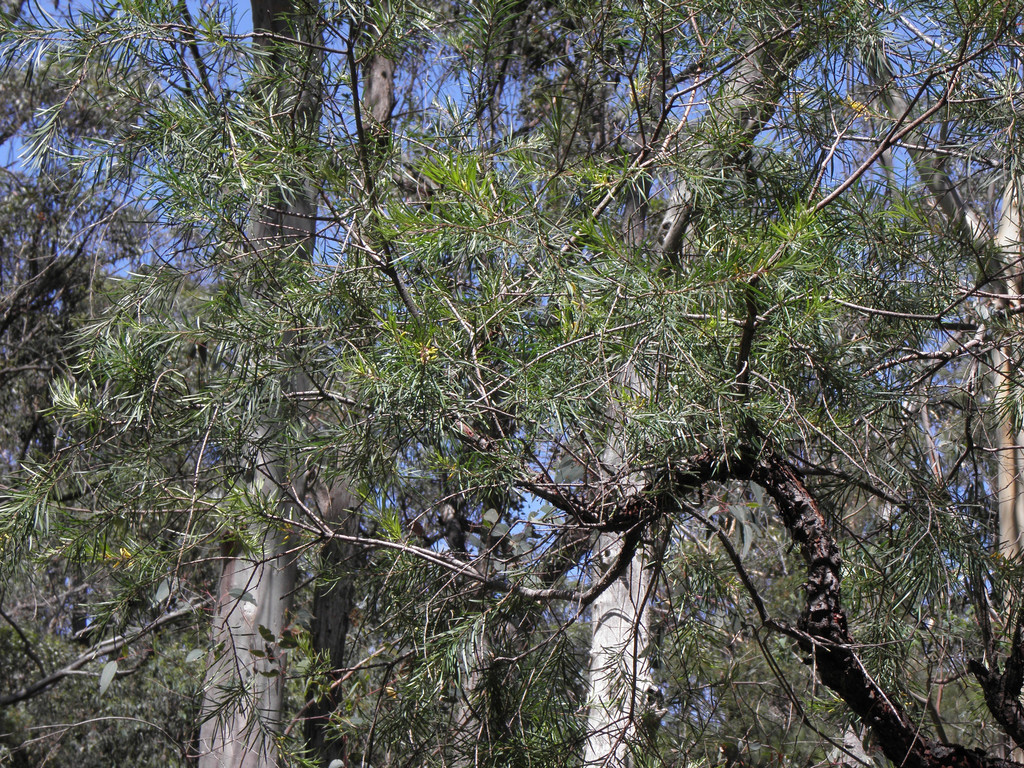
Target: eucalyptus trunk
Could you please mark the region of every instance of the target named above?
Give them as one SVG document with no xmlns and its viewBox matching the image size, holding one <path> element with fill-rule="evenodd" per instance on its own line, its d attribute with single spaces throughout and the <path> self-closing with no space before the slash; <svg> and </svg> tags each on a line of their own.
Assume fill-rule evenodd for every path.
<svg viewBox="0 0 1024 768">
<path fill-rule="evenodd" d="M 326 572 L 326 578 L 319 581 L 314 591 L 311 630 L 312 649 L 328 661 L 331 668 L 331 683 L 327 690 L 316 692 L 305 711 L 304 734 L 308 756 L 317 764 L 326 767 L 337 761 L 347 762 L 347 744 L 332 733 L 331 717 L 342 698 L 340 671 L 344 667 L 350 618 L 355 599 L 353 571 L 357 566 L 361 551 L 353 544 L 334 539 L 327 542 L 321 553 L 321 565 Z M 395 103 L 394 90 L 395 62 L 379 51 L 366 56 L 361 82 L 353 75 L 353 90 L 361 90 L 360 109 L 357 114 L 361 144 L 359 150 L 367 177 L 362 185 L 369 193 L 368 207 L 375 209 L 374 198 L 377 194 L 374 171 L 391 148 L 390 124 Z M 349 478 L 342 476 L 329 488 L 317 488 L 317 506 L 323 521 L 340 534 L 354 536 L 359 533 L 358 500 Z M 381 30 L 365 29 L 353 21 L 349 31 L 354 40 L 363 38 L 375 52 L 380 44 Z"/>
<path fill-rule="evenodd" d="M 1022 554 L 1024 529 L 1024 433 L 1017 428 L 1011 405 L 1017 397 L 1013 391 L 1022 384 L 1014 375 L 1018 366 L 1014 363 L 1010 340 L 1004 337 L 993 352 L 993 361 L 996 414 L 999 421 L 998 443 L 999 447 L 999 471 L 997 477 L 999 520 L 999 550 L 1006 558 L 1017 558 Z M 995 236 L 993 249 L 997 259 L 998 276 L 995 282 L 1003 296 L 995 302 L 997 310 L 1005 311 L 1019 306 L 1021 291 L 1022 231 L 1021 200 L 1016 179 L 1011 178 L 1003 194 L 1001 217 Z"/>
<path fill-rule="evenodd" d="M 652 584 L 642 551 L 638 552 L 624 572 L 591 605 L 591 643 L 589 669 L 589 706 L 585 760 L 586 766 L 632 766 L 630 748 L 644 735 L 643 726 L 656 716 L 653 711 L 657 693 L 652 679 L 647 648 L 650 636 L 650 614 L 648 606 Z M 602 534 L 598 544 L 598 561 L 606 568 L 611 567 L 627 544 L 621 534 Z"/>
<path fill-rule="evenodd" d="M 213 620 L 215 647 L 205 680 L 198 768 L 272 768 L 279 765 L 278 740 L 282 725 L 287 653 L 277 643 L 288 624 L 292 598 L 297 585 L 297 565 L 287 523 L 305 496 L 305 471 L 284 456 L 262 448 L 292 415 L 281 405 L 267 407 L 263 423 L 253 437 L 253 489 L 276 514 L 257 531 L 226 535 L 222 573 Z M 289 136 L 315 136 L 319 113 L 319 81 L 321 62 L 316 6 L 304 0 L 253 0 L 251 7 L 254 31 L 255 65 L 254 87 L 276 119 L 273 127 Z M 257 211 L 248 242 L 252 264 L 283 258 L 310 258 L 314 246 L 316 198 L 307 179 L 286 179 L 287 188 L 270 188 L 254 201 Z M 297 369 L 281 383 L 284 393 L 303 389 L 307 378 Z M 288 330 L 282 341 L 288 349 L 300 345 L 301 339 Z M 247 551 L 237 542 L 246 538 L 259 542 L 258 551 Z"/>
<path fill-rule="evenodd" d="M 329 577 L 315 588 L 311 627 L 311 639 L 313 648 L 327 659 L 333 672 L 330 689 L 314 697 L 306 712 L 304 734 L 309 754 L 323 766 L 329 766 L 333 760 L 346 760 L 346 746 L 343 741 L 331 738 L 330 718 L 342 696 L 339 687 L 338 671 L 345 666 L 346 643 L 355 596 L 352 574 L 359 557 L 358 547 L 335 538 L 326 544 L 321 554 L 321 564 Z M 325 489 L 318 494 L 318 505 L 322 518 L 340 533 L 350 536 L 358 535 L 357 498 L 346 483 L 338 481 L 328 493 Z"/>
<path fill-rule="evenodd" d="M 919 127 L 906 137 L 909 155 L 925 189 L 943 215 L 981 255 L 979 283 L 989 285 L 999 296 L 991 301 L 994 312 L 1004 313 L 1019 306 L 1022 289 L 1022 224 L 1020 180 L 1011 172 L 1001 193 L 1000 217 L 994 233 L 979 213 L 967 202 L 956 184 L 946 173 L 942 156 L 929 150 L 930 137 Z M 1017 429 L 1011 407 L 1019 381 L 1015 381 L 1013 355 L 1009 338 L 1004 335 L 994 343 L 991 354 L 991 384 L 995 408 L 997 459 L 996 493 L 998 510 L 998 552 L 1007 557 L 1019 557 L 1022 551 L 1024 528 L 1024 433 Z M 865 55 L 863 62 L 869 77 L 878 90 L 878 99 L 892 120 L 907 123 L 912 119 L 910 104 L 895 84 L 895 76 L 883 51 Z"/>
<path fill-rule="evenodd" d="M 645 545 L 638 543 L 626 569 L 594 602 L 590 608 L 592 633 L 589 668 L 588 733 L 585 745 L 585 764 L 624 768 L 633 764 L 629 748 L 652 733 L 658 721 L 657 693 L 648 659 L 648 646 L 651 633 L 649 603 L 653 588 Z M 747 163 L 754 138 L 773 118 L 787 80 L 805 53 L 788 28 L 750 36 L 745 50 L 715 98 L 711 113 L 718 129 L 726 128 L 731 137 L 728 149 L 710 146 L 699 153 L 697 163 L 702 173 Z M 678 264 L 682 247 L 700 201 L 683 179 L 678 181 L 656 234 L 654 253 Z M 625 445 L 613 444 L 606 449 L 603 459 L 606 483 L 618 483 L 622 502 L 634 495 L 646 483 L 628 469 Z M 627 533 L 605 533 L 599 538 L 597 561 L 609 568 L 627 545 Z M 637 245 L 643 233 L 643 207 L 633 200 L 627 200 L 623 233 L 630 245 Z M 620 381 L 641 392 L 648 386 L 629 369 L 619 372 Z M 621 420 L 613 414 L 610 418 L 614 424 Z"/>
<path fill-rule="evenodd" d="M 754 139 L 775 115 L 781 95 L 789 78 L 806 53 L 806 49 L 794 36 L 794 30 L 799 26 L 795 21 L 791 27 L 760 31 L 748 37 L 728 78 L 713 98 L 709 116 L 703 119 L 714 132 L 724 134 L 727 144 L 708 147 L 700 152 L 696 160 L 697 169 L 709 177 L 717 170 L 744 176 L 743 170 L 728 168 L 734 165 L 743 166 L 748 162 Z M 668 207 L 662 217 L 655 244 L 655 253 L 676 262 L 690 223 L 700 204 L 691 187 L 680 179 L 671 193 Z"/>
</svg>

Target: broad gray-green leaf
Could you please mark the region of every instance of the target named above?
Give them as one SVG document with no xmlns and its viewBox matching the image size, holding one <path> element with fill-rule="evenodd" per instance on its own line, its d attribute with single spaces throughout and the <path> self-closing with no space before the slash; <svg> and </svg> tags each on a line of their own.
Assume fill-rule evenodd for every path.
<svg viewBox="0 0 1024 768">
<path fill-rule="evenodd" d="M 118 669 L 118 660 L 111 660 L 102 669 L 99 679 L 99 691 L 101 695 L 105 693 L 114 679 Z"/>
</svg>

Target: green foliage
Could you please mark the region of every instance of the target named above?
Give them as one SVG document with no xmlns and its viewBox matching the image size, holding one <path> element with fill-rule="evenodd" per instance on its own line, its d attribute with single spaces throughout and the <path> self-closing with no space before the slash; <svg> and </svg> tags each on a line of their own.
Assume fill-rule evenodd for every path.
<svg viewBox="0 0 1024 768">
<path fill-rule="evenodd" d="M 6 23 L 2 47 L 10 71 L 40 86 L 27 109 L 5 112 L 35 168 L 13 172 L 0 212 L 5 298 L 31 286 L 21 325 L 2 325 L 5 472 L 0 507 L 5 601 L 56 567 L 80 592 L 0 636 L 12 693 L 41 671 L 18 668 L 32 649 L 53 670 L 75 657 L 76 645 L 147 625 L 187 598 L 216 613 L 226 600 L 258 606 L 257 585 L 220 594 L 217 578 L 227 562 L 272 562 L 274 537 L 301 573 L 284 628 L 258 623 L 256 660 L 291 659 L 257 674 L 282 677 L 286 695 L 275 738 L 288 762 L 313 761 L 300 723 L 320 700 L 331 703 L 322 725 L 350 765 L 578 766 L 588 734 L 590 629 L 599 619 L 579 597 L 605 572 L 593 551 L 597 533 L 636 518 L 652 577 L 650 658 L 658 697 L 629 744 L 641 765 L 821 765 L 855 726 L 840 700 L 818 685 L 798 642 L 777 628 L 802 626 L 806 567 L 761 489 L 740 482 L 679 489 L 677 470 L 708 454 L 725 466 L 759 450 L 788 456 L 820 504 L 844 558 L 843 598 L 863 666 L 912 716 L 952 740 L 984 748 L 1000 742 L 965 671 L 969 660 L 1007 652 L 1020 559 L 996 557 L 999 430 L 1020 431 L 1018 264 L 953 223 L 927 172 L 941 172 L 985 222 L 998 223 L 1000 190 L 1019 168 L 1012 118 L 1020 97 L 1005 9 L 910 4 L 899 14 L 856 3 L 821 3 L 813 12 L 785 3 L 596 4 L 502 1 L 420 8 L 411 3 L 326 4 L 291 25 L 317 24 L 307 43 L 243 31 L 234 12 L 173 2 L 96 4 L 54 25 L 21 17 Z M 149 722 L 166 738 L 132 754 L 137 764 L 186 764 L 204 695 L 200 659 L 225 659 L 229 649 L 197 621 L 88 662 L 89 676 L 3 710 L 11 759 L 66 758 L 93 716 L 37 748 L 27 730 L 59 719 L 89 682 L 98 743 L 113 754 L 137 749 L 132 723 Z M 367 79 L 382 57 L 396 66 L 397 107 L 387 126 L 371 124 Z M 333 588 L 349 625 L 343 652 L 320 645 L 316 612 Z M 907 115 L 891 115 L 870 73 L 887 68 L 912 100 Z M 661 252 L 658 221 L 683 207 L 690 215 L 678 254 Z M 1010 350 L 1013 388 L 1005 398 L 991 381 L 995 349 Z M 244 674 L 232 683 L 220 715 L 248 689 Z M 352 548 L 339 565 L 327 555 L 330 538 Z M 327 496 L 341 485 L 350 498 L 340 513 Z M 46 369 L 38 378 L 14 376 L 26 364 Z M 924 166 L 917 141 L 934 145 Z"/>
</svg>

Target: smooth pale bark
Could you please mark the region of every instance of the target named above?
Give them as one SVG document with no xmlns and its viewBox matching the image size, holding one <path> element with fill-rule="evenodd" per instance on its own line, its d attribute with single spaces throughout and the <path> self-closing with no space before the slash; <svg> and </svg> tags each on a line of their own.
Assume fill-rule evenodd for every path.
<svg viewBox="0 0 1024 768">
<path fill-rule="evenodd" d="M 639 724 L 645 721 L 653 726 L 649 711 L 657 696 L 646 650 L 650 635 L 649 596 L 652 588 L 643 544 L 637 546 L 628 567 L 590 606 L 591 643 L 589 657 L 588 723 L 584 754 L 585 765 L 624 768 L 631 764 L 630 750 L 641 734 Z M 602 456 L 601 476 L 604 484 L 619 484 L 623 491 L 620 503 L 639 491 L 643 480 L 638 476 L 628 477 L 628 464 L 622 439 L 622 413 L 613 403 L 608 410 L 609 419 L 618 426 L 616 434 Z M 647 185 L 631 191 L 626 198 L 622 232 L 625 242 L 633 248 L 641 245 L 645 230 Z M 604 533 L 598 539 L 593 558 L 600 571 L 605 571 L 617 562 L 628 537 L 621 533 Z M 628 363 L 616 378 L 629 387 L 645 389 Z"/>
<path fill-rule="evenodd" d="M 277 765 L 277 748 L 274 738 L 280 729 L 284 679 L 285 652 L 263 638 L 263 632 L 278 638 L 284 628 L 292 592 L 295 587 L 296 564 L 293 557 L 282 554 L 261 562 L 230 553 L 225 559 L 214 617 L 214 657 L 207 672 L 200 740 L 199 768 L 260 768 Z M 282 548 L 282 533 L 269 530 L 263 546 L 267 552 L 279 552 Z"/>
<path fill-rule="evenodd" d="M 204 685 L 198 768 L 273 768 L 279 764 L 276 738 L 281 730 L 286 654 L 275 642 L 287 625 L 297 572 L 293 542 L 285 525 L 272 521 L 257 532 L 261 551 L 247 553 L 234 543 L 226 547 L 213 624 L 215 647 Z M 257 70 L 268 84 L 258 83 L 271 114 L 286 115 L 277 129 L 302 134 L 313 131 L 318 120 L 320 52 L 315 46 L 282 48 L 282 41 L 317 42 L 315 7 L 306 1 L 252 0 Z M 265 198 L 254 201 L 258 210 L 250 233 L 254 262 L 311 256 L 315 231 L 316 198 L 307 181 L 296 180 L 289 190 L 267 190 Z M 253 489 L 275 510 L 277 519 L 288 520 L 293 514 L 296 500 L 304 497 L 304 473 L 301 467 L 290 467 L 284 457 L 259 450 L 253 469 Z M 256 446 L 275 430 L 276 422 L 288 416 L 273 407 L 252 443 Z M 305 377 L 297 372 L 282 384 L 284 391 L 302 389 Z M 285 347 L 298 341 L 286 333 Z"/>
<path fill-rule="evenodd" d="M 924 131 L 919 129 L 912 132 L 904 141 L 913 147 L 907 150 L 922 182 L 933 198 L 937 209 L 975 245 L 984 246 L 988 244 L 992 235 L 983 218 L 967 204 L 959 190 L 944 171 L 941 158 L 925 149 L 930 142 Z M 868 77 L 878 89 L 878 99 L 892 120 L 903 120 L 909 118 L 910 105 L 904 95 L 896 86 L 892 69 L 882 51 L 862 58 Z"/>
<path fill-rule="evenodd" d="M 591 644 L 589 658 L 588 723 L 584 754 L 584 765 L 627 768 L 633 764 L 631 752 L 644 734 L 642 723 L 652 728 L 657 718 L 653 710 L 657 695 L 648 659 L 650 624 L 649 600 L 653 588 L 642 538 L 636 543 L 642 531 L 606 532 L 599 537 L 593 557 L 600 572 L 605 572 L 625 554 L 631 557 L 627 568 L 595 599 L 590 608 Z M 614 401 L 608 406 L 608 419 L 615 427 L 609 443 L 601 454 L 600 486 L 611 490 L 603 505 L 610 513 L 616 508 L 624 508 L 642 492 L 648 480 L 643 473 L 630 471 L 629 454 L 625 439 L 624 415 Z M 618 384 L 639 393 L 647 393 L 650 387 L 638 378 L 632 365 L 627 362 L 615 377 Z"/>
<path fill-rule="evenodd" d="M 591 606 L 592 635 L 589 666 L 588 733 L 585 745 L 585 765 L 627 768 L 632 764 L 630 750 L 658 720 L 655 708 L 657 694 L 646 653 L 650 634 L 649 600 L 652 589 L 645 548 L 639 545 L 628 568 Z M 774 115 L 787 80 L 804 53 L 786 34 L 765 44 L 752 40 L 713 102 L 701 128 L 720 137 L 727 148 L 710 147 L 698 158 L 698 168 L 708 176 L 744 159 L 754 139 Z M 655 254 L 676 262 L 697 202 L 685 182 L 673 190 L 667 211 L 662 218 L 654 247 Z M 622 503 L 644 486 L 643 479 L 629 472 L 624 448 L 618 435 L 602 456 L 605 483 L 619 484 Z M 597 560 L 606 566 L 617 558 L 627 538 L 622 534 L 605 533 L 600 537 Z M 640 200 L 628 199 L 623 235 L 634 246 L 642 235 Z M 616 378 L 639 392 L 646 388 L 628 366 Z M 613 413 L 609 415 L 613 425 L 621 420 Z"/>
<path fill-rule="evenodd" d="M 717 170 L 742 160 L 751 150 L 753 140 L 773 117 L 788 79 L 805 55 L 805 50 L 793 41 L 790 34 L 778 34 L 777 38 L 762 41 L 752 38 L 747 43 L 747 50 L 732 69 L 720 92 L 710 102 L 707 116 L 702 121 L 702 128 L 718 137 L 716 146 L 709 147 L 697 161 L 697 168 L 709 176 L 717 174 Z M 693 213 L 699 202 L 684 181 L 674 188 L 657 234 L 655 253 L 676 262 Z"/>
<path fill-rule="evenodd" d="M 296 557 L 288 539 L 288 531 L 273 523 L 262 531 L 261 554 L 245 553 L 237 543 L 226 544 L 213 621 L 214 649 L 205 679 L 198 768 L 268 768 L 278 765 L 276 737 L 281 727 L 287 653 L 274 642 L 286 628 L 297 576 Z M 254 489 L 276 503 L 280 514 L 290 516 L 292 505 L 282 490 L 286 482 L 279 459 L 260 453 L 256 461 Z M 304 490 L 301 479 L 293 489 L 300 498 Z"/>
<path fill-rule="evenodd" d="M 591 606 L 592 636 L 590 658 L 588 733 L 585 749 L 585 765 L 626 768 L 631 764 L 630 749 L 643 735 L 643 724 L 656 722 L 656 693 L 646 652 L 650 634 L 649 597 L 653 588 L 643 546 L 639 546 L 628 568 Z M 762 43 L 752 40 L 713 102 L 701 128 L 717 134 L 727 146 L 709 147 L 698 160 L 698 168 L 708 176 L 741 160 L 751 149 L 753 139 L 774 116 L 785 84 L 804 53 L 785 33 L 778 40 Z M 673 190 L 667 211 L 662 218 L 654 247 L 655 254 L 676 262 L 695 207 L 700 205 L 684 182 Z M 629 476 L 624 447 L 613 443 L 606 451 L 602 462 L 608 475 L 605 482 L 621 483 L 623 501 L 643 485 L 641 478 Z M 626 542 L 623 534 L 603 534 L 600 540 L 598 561 L 613 562 Z M 628 200 L 624 236 L 633 244 L 637 239 L 639 205 Z M 619 380 L 628 381 L 631 387 L 641 390 L 645 387 L 629 370 L 621 372 Z"/>
<path fill-rule="evenodd" d="M 999 222 L 993 234 L 982 216 L 966 202 L 956 185 L 945 172 L 941 158 L 925 149 L 930 141 L 924 130 L 917 129 L 905 139 L 914 148 L 907 150 L 923 185 L 933 198 L 936 208 L 984 257 L 980 281 L 987 281 L 1002 297 L 992 301 L 992 309 L 1002 311 L 1017 307 L 1024 284 L 1021 271 L 1024 264 L 1020 179 L 1012 175 L 1003 191 Z M 996 445 L 998 449 L 996 483 L 998 515 L 998 553 L 1007 558 L 1018 559 L 1024 550 L 1024 449 L 1024 433 L 1015 429 L 1011 406 L 1015 389 L 1021 385 L 1019 378 L 1015 379 L 1011 345 L 1004 340 L 991 351 L 991 383 L 997 424 Z M 1000 676 L 974 662 L 972 670 L 984 689 L 991 710 L 1016 740 L 1021 731 L 1021 720 L 1019 696 L 1006 696 L 1006 684 Z M 909 119 L 909 103 L 896 85 L 892 70 L 883 53 L 877 52 L 863 61 L 868 76 L 879 90 L 879 100 L 892 120 Z M 1011 749 L 1012 758 L 1019 762 L 1024 760 L 1024 751 L 1018 746 Z"/>
<path fill-rule="evenodd" d="M 924 149 L 929 143 L 928 136 L 920 128 L 907 136 L 907 142 L 915 148 L 908 151 L 920 179 L 932 197 L 936 208 L 983 254 L 989 255 L 981 279 L 990 281 L 1004 297 L 993 301 L 995 310 L 1005 310 L 1018 304 L 1022 288 L 1022 221 L 1019 179 L 1011 177 L 1002 194 L 1000 219 L 994 234 L 986 224 L 984 218 L 965 201 L 957 186 L 945 173 L 940 157 Z M 1010 346 L 1002 342 L 991 353 L 993 398 L 998 421 L 997 443 L 998 451 L 997 493 L 999 526 L 998 551 L 1006 557 L 1019 557 L 1022 551 L 1024 528 L 1024 454 L 1020 446 L 1024 445 L 1024 434 L 1014 429 L 1010 405 L 1014 388 L 1020 385 L 1013 377 L 1013 364 Z M 906 120 L 910 108 L 907 100 L 896 86 L 891 68 L 881 52 L 865 58 L 864 63 L 868 76 L 879 90 L 878 99 L 893 120 Z"/>
<path fill-rule="evenodd" d="M 650 710 L 657 695 L 646 651 L 650 635 L 649 595 L 652 589 L 644 546 L 640 544 L 636 549 L 627 568 L 590 606 L 591 643 L 589 657 L 588 723 L 584 754 L 585 765 L 624 768 L 632 763 L 630 750 L 641 734 L 640 723 L 645 721 L 653 727 Z M 622 489 L 620 504 L 639 491 L 643 481 L 639 476 L 628 477 L 628 464 L 622 439 L 622 414 L 612 404 L 608 410 L 610 420 L 617 425 L 617 433 L 603 454 L 601 472 L 603 484 L 618 484 Z M 623 221 L 623 238 L 631 247 L 638 247 L 643 240 L 646 211 L 646 184 L 644 190 L 634 190 L 627 196 Z M 605 571 L 617 562 L 624 547 L 629 546 L 624 533 L 604 533 L 598 539 L 593 558 L 600 571 Z M 628 363 L 617 377 L 618 381 L 634 388 L 644 388 Z"/>
<path fill-rule="evenodd" d="M 1022 551 L 1022 535 L 1024 531 L 1024 453 L 1020 447 L 1024 442 L 1024 434 L 1014 429 L 1011 408 L 1014 388 L 1021 384 L 1013 378 L 1014 365 L 1009 344 L 1003 343 L 993 351 L 996 395 L 995 401 L 997 417 L 1000 421 L 999 430 L 999 471 L 997 475 L 999 516 L 999 552 L 1007 557 L 1019 557 Z M 994 249 L 1000 262 L 1000 276 L 997 282 L 1006 298 L 999 301 L 999 308 L 1005 309 L 1020 302 L 1008 297 L 1021 294 L 1021 247 L 1022 237 L 1020 199 L 1016 183 L 1010 182 L 1003 196 L 1001 216 L 994 243 Z"/>
<path fill-rule="evenodd" d="M 936 209 L 961 232 L 987 259 L 982 266 L 981 280 L 988 280 L 1003 297 L 993 301 L 993 310 L 1004 311 L 1018 304 L 1022 290 L 1022 222 L 1020 180 L 1011 176 L 1002 194 L 1000 218 L 994 235 L 981 215 L 966 202 L 959 190 L 945 172 L 940 157 L 925 150 L 930 140 L 923 130 L 916 130 L 907 137 L 907 142 L 915 148 L 907 150 L 924 187 L 932 196 Z M 1014 429 L 1011 408 L 1014 388 L 1021 384 L 1013 378 L 1013 363 L 1010 344 L 996 344 L 991 353 L 991 381 L 997 424 L 996 444 L 998 449 L 996 484 L 998 515 L 998 552 L 1006 558 L 1019 558 L 1024 544 L 1024 455 L 1020 446 L 1024 445 L 1024 433 Z M 882 53 L 864 60 L 867 75 L 879 89 L 879 100 L 894 121 L 909 118 L 909 104 L 895 84 L 892 70 Z M 989 707 L 996 713 L 1001 711 L 1003 686 L 997 675 L 979 666 L 973 670 L 989 697 L 994 697 Z M 1020 761 L 1024 756 L 1020 748 L 1013 748 L 1013 759 Z M 941 479 L 941 471 L 936 471 L 937 479 Z"/>
<path fill-rule="evenodd" d="M 591 605 L 591 623 L 592 633 L 589 670 L 588 733 L 585 748 L 585 765 L 615 768 L 632 765 L 630 749 L 642 735 L 643 725 L 650 717 L 656 694 L 647 653 L 650 631 L 649 597 L 652 585 L 642 552 L 638 552 L 622 576 L 614 581 Z M 597 560 L 605 569 L 615 562 L 625 542 L 621 534 L 602 534 L 598 544 Z"/>
<path fill-rule="evenodd" d="M 198 768 L 271 768 L 278 765 L 275 738 L 282 725 L 283 683 L 288 655 L 274 641 L 287 626 L 293 595 L 298 583 L 294 541 L 289 539 L 289 529 L 273 520 L 260 531 L 261 549 L 257 552 L 243 552 L 235 543 L 225 547 L 222 574 L 213 618 L 214 652 L 205 680 Z M 276 508 L 276 517 L 285 521 L 294 515 L 295 501 L 306 494 L 303 468 L 289 468 L 284 458 L 260 452 L 254 467 L 254 489 Z M 285 384 L 286 389 L 302 389 L 305 377 L 297 375 Z M 288 227 L 298 226 L 298 221 L 287 223 Z M 265 231 L 265 223 L 256 229 Z"/>
</svg>

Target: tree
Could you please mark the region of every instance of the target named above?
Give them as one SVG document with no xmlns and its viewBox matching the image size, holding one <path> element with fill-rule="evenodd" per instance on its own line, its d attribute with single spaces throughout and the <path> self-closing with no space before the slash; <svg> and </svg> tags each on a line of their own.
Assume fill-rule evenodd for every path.
<svg viewBox="0 0 1024 768">
<path fill-rule="evenodd" d="M 153 229 L 146 271 L 117 279 L 118 297 L 85 334 L 68 382 L 55 388 L 57 451 L 17 462 L 4 507 L 6 546 L 109 569 L 128 593 L 215 593 L 199 748 L 201 764 L 579 765 L 889 761 L 903 766 L 1011 766 L 1006 744 L 1024 747 L 1019 537 L 1018 254 L 1016 6 L 757 3 L 611 6 L 516 0 L 424 7 L 394 2 L 354 6 L 253 4 L 250 36 L 227 15 L 170 2 L 94 7 L 59 33 L 13 25 L 4 40 L 11 62 L 29 61 L 39 40 L 51 41 L 53 60 L 131 66 L 127 117 L 107 137 L 74 139 L 84 179 L 117 162 Z M 32 146 L 42 154 L 65 113 L 53 108 Z M 125 550 L 128 568 L 111 568 L 109 554 Z"/>
<path fill-rule="evenodd" d="M 229 532 L 214 616 L 214 646 L 208 671 L 199 748 L 200 768 L 254 768 L 278 763 L 273 737 L 280 731 L 283 712 L 286 653 L 278 642 L 288 625 L 292 597 L 297 585 L 297 561 L 291 545 L 287 522 L 305 495 L 304 474 L 287 457 L 262 443 L 272 432 L 286 425 L 290 409 L 283 403 L 268 405 L 267 415 L 257 415 L 250 449 L 252 482 L 275 522 L 256 524 L 250 552 Z M 253 2 L 252 15 L 255 38 L 251 103 L 266 122 L 280 130 L 290 142 L 302 144 L 317 134 L 319 111 L 319 36 L 314 19 L 315 9 L 306 2 Z M 299 176 L 279 185 L 261 185 L 259 194 L 253 195 L 254 221 L 238 255 L 258 270 L 261 263 L 311 258 L 313 251 L 315 204 L 309 182 Z M 285 374 L 279 390 L 282 397 L 307 390 L 301 370 Z M 285 350 L 297 340 L 295 331 L 286 331 L 282 339 Z M 241 688 L 238 696 L 231 695 L 237 681 Z"/>
<path fill-rule="evenodd" d="M 81 171 L 79 150 L 89 138 L 101 141 L 131 116 L 132 109 L 96 70 L 82 71 L 69 62 L 45 60 L 26 66 L 7 66 L 0 78 L 3 112 L 0 140 L 5 151 L 0 215 L 0 402 L 4 416 L 0 425 L 0 496 L 5 498 L 26 463 L 51 458 L 64 436 L 46 413 L 52 405 L 51 388 L 62 384 L 80 351 L 77 332 L 100 314 L 111 298 L 107 274 L 135 269 L 159 236 L 127 189 Z M 131 753 L 141 762 L 172 764 L 182 758 L 196 718 L 189 666 L 180 658 L 155 658 L 162 646 L 150 643 L 147 628 L 162 627 L 168 647 L 181 637 L 177 631 L 190 612 L 177 605 L 163 617 L 153 617 L 149 602 L 134 599 L 133 617 L 143 626 L 131 628 L 127 614 L 104 623 L 118 609 L 102 605 L 116 594 L 109 572 L 110 560 L 98 569 L 74 556 L 52 551 L 37 561 L 14 557 L 5 562 L 0 602 L 0 657 L 5 681 L 0 697 L 0 763 L 20 766 L 73 762 L 82 767 L 109 764 L 109 754 Z M 129 695 L 121 699 L 99 696 L 95 678 L 76 677 L 92 667 L 103 650 L 121 657 L 105 666 Z M 61 149 L 40 164 L 19 157 L 33 133 L 44 131 Z M 25 4 L 8 2 L 0 10 L 5 20 L 18 21 Z M 65 118 L 56 131 L 46 115 L 59 106 Z M 95 718 L 87 724 L 67 716 L 69 712 L 91 711 Z M 77 80 L 81 88 L 70 95 L 66 89 Z M 102 626 L 108 636 L 92 644 Z M 82 498 L 72 492 L 64 501 L 74 503 Z M 128 72 L 128 84 L 139 74 Z"/>
</svg>

